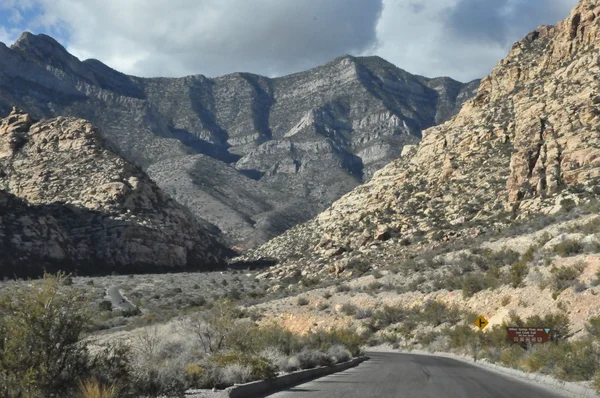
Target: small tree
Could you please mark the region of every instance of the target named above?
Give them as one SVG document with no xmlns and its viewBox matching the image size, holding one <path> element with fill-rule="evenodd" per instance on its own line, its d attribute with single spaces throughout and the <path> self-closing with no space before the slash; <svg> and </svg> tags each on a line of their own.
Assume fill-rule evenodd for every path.
<svg viewBox="0 0 600 398">
<path fill-rule="evenodd" d="M 233 329 L 236 321 L 239 317 L 240 313 L 239 309 L 230 301 L 219 301 L 214 303 L 213 307 L 209 310 L 202 312 L 195 317 L 191 318 L 187 326 L 188 330 L 198 337 L 201 346 L 206 354 L 219 352 L 226 347 L 228 337 Z"/>
<path fill-rule="evenodd" d="M 40 283 L 25 284 L 21 283 L 5 290 L 0 297 L 0 396 L 9 398 L 16 397 L 47 397 L 72 387 L 76 378 L 86 369 L 87 351 L 80 338 L 90 321 L 79 293 L 65 282 L 69 278 L 62 273 L 56 276 L 46 275 Z"/>
</svg>

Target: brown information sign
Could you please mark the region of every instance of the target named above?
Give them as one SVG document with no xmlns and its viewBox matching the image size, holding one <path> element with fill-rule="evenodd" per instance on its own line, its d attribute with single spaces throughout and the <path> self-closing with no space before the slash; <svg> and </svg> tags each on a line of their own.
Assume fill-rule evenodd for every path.
<svg viewBox="0 0 600 398">
<path fill-rule="evenodd" d="M 537 328 L 515 327 L 508 327 L 507 331 L 509 339 L 512 343 L 545 343 L 549 341 L 551 337 L 551 328 Z"/>
</svg>

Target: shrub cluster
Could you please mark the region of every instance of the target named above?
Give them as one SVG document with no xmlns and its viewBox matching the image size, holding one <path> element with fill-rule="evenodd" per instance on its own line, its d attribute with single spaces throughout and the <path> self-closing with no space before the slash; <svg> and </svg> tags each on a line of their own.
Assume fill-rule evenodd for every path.
<svg viewBox="0 0 600 398">
<path fill-rule="evenodd" d="M 296 335 L 277 325 L 259 327 L 247 318 L 248 314 L 229 301 L 218 301 L 194 316 L 181 322 L 183 336 L 179 340 L 167 339 L 154 328 L 140 330 L 132 343 L 117 342 L 100 345 L 84 339 L 91 324 L 86 304 L 65 275 L 54 276 L 46 275 L 42 281 L 32 284 L 16 284 L 3 290 L 0 296 L 0 396 L 8 398 L 79 397 L 183 397 L 188 388 L 221 387 L 253 380 L 273 378 L 278 372 L 284 372 L 341 362 L 359 354 L 365 339 L 350 329 L 311 332 L 303 336 Z"/>
</svg>

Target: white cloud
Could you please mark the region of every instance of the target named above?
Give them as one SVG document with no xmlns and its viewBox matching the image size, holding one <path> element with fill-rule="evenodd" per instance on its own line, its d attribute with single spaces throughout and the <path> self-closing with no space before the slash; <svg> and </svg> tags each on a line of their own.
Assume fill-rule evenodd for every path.
<svg viewBox="0 0 600 398">
<path fill-rule="evenodd" d="M 333 57 L 347 53 L 360 54 L 376 45 L 375 29 L 381 9 L 381 0 L 251 0 L 126 0 L 39 0 L 43 11 L 41 18 L 45 25 L 60 23 L 69 30 L 68 48 L 81 58 L 92 57 L 97 58 L 124 72 L 148 76 L 162 75 L 173 76 L 200 73 L 213 76 L 236 71 L 246 71 L 270 75 L 275 75 L 296 71 L 329 61 Z"/>
<path fill-rule="evenodd" d="M 5 44 L 14 42 L 18 37 L 21 32 L 17 29 L 13 29 L 4 27 L 5 26 L 0 26 L 0 42 Z"/>
<path fill-rule="evenodd" d="M 384 0 L 384 10 L 377 29 L 381 45 L 377 54 L 404 69 L 427 76 L 449 76 L 464 81 L 487 75 L 499 60 L 506 56 L 512 44 L 540 25 L 545 24 L 553 24 L 567 17 L 570 9 L 576 4 L 576 0 Z"/>
<path fill-rule="evenodd" d="M 499 60 L 506 55 L 512 43 L 541 24 L 554 23 L 565 17 L 578 0 L 169 0 L 0 0 L 0 7 L 31 12 L 32 6 L 39 8 L 37 19 L 28 21 L 30 29 L 49 32 L 63 41 L 71 52 L 81 58 L 96 58 L 123 72 L 144 76 L 179 76 L 199 73 L 214 77 L 238 70 L 273 76 L 299 71 L 324 63 L 343 54 L 377 54 L 409 72 L 430 76 L 446 75 L 465 81 L 486 75 Z M 0 29 L 0 37 L 12 37 L 9 33 Z"/>
</svg>

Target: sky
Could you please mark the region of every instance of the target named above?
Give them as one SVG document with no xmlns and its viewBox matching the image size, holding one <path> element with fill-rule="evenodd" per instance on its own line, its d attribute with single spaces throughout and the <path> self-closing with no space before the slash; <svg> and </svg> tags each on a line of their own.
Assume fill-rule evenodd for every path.
<svg viewBox="0 0 600 398">
<path fill-rule="evenodd" d="M 163 76 L 170 77 L 200 74 L 213 77 L 235 72 L 248 72 L 274 77 L 301 71 L 323 64 L 341 55 L 377 55 L 410 72 L 430 77 L 449 76 L 463 82 L 486 76 L 499 60 L 505 56 L 513 43 L 542 24 L 553 24 L 567 17 L 577 0 L 101 0 L 0 0 L 0 41 L 10 46 L 23 31 L 50 34 L 80 59 L 95 58 L 122 72 L 145 77 Z"/>
</svg>

